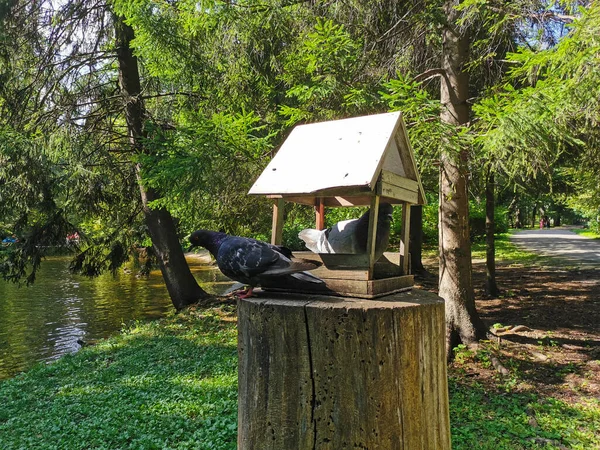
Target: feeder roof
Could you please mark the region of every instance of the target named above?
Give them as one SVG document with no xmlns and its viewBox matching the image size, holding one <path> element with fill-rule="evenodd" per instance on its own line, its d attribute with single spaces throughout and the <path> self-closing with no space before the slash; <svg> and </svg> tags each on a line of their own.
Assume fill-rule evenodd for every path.
<svg viewBox="0 0 600 450">
<path fill-rule="evenodd" d="M 424 204 L 425 198 L 413 153 L 400 112 L 395 112 L 296 126 L 279 150 L 249 191 L 250 195 L 263 195 L 313 205 L 319 197 L 327 206 L 369 205 L 372 195 L 380 195 L 385 202 Z"/>
</svg>

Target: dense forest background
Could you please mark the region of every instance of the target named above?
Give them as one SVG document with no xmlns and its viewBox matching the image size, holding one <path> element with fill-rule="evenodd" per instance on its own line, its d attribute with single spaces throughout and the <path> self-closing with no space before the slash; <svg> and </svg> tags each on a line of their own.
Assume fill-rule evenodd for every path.
<svg viewBox="0 0 600 450">
<path fill-rule="evenodd" d="M 598 230 L 600 209 L 600 154 L 598 150 L 600 7 L 591 2 L 518 0 L 510 3 L 483 0 L 416 2 L 346 0 L 333 2 L 276 0 L 210 1 L 36 1 L 2 0 L 0 10 L 0 235 L 17 235 L 20 244 L 0 254 L 0 271 L 6 279 L 32 281 L 46 248 L 63 243 L 67 235 L 78 232 L 80 239 L 72 269 L 90 275 L 116 269 L 142 247 L 155 256 L 170 287 L 164 261 L 193 229 L 206 228 L 265 239 L 270 235 L 271 206 L 266 199 L 247 197 L 246 192 L 295 124 L 398 110 L 403 112 L 429 202 L 422 213 L 425 241 L 435 246 L 438 236 L 439 180 L 450 159 L 456 161 L 467 188 L 471 239 L 484 236 L 486 208 L 493 204 L 496 231 L 538 224 L 541 216 L 548 216 L 555 225 L 567 222 L 585 223 Z M 443 118 L 448 103 L 440 92 L 448 75 L 448 36 L 458 36 L 461 82 L 467 86 L 461 103 L 469 117 L 454 124 Z M 315 215 L 309 208 L 287 205 L 283 243 L 297 249 L 297 231 L 313 225 Z M 169 290 L 177 308 L 202 295 L 189 285 L 186 293 Z M 327 215 L 330 223 L 357 213 L 340 208 Z M 177 274 L 171 286 L 186 284 Z"/>
</svg>

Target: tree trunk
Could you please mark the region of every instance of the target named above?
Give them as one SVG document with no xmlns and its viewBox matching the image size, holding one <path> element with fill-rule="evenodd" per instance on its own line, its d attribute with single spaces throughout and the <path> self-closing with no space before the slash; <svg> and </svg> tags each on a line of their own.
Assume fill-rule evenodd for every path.
<svg viewBox="0 0 600 450">
<path fill-rule="evenodd" d="M 312 296 L 308 299 L 274 295 L 253 299 L 243 299 L 238 302 L 238 450 L 314 450 L 319 449 L 450 450 L 450 434 L 444 336 L 444 302 L 432 293 L 416 289 L 410 292 L 387 296 L 384 301 Z"/>
<path fill-rule="evenodd" d="M 494 215 L 495 205 L 495 187 L 493 170 L 489 167 L 487 177 L 485 194 L 486 192 L 486 291 L 487 295 L 494 298 L 498 296 L 498 289 L 496 281 L 495 248 L 495 219 Z"/>
<path fill-rule="evenodd" d="M 450 359 L 454 347 L 461 342 L 465 344 L 472 343 L 485 336 L 485 328 L 476 311 L 472 278 L 471 246 L 469 232 L 469 222 L 467 180 L 468 153 L 462 149 L 455 150 L 456 145 L 448 140 L 442 143 L 440 171 L 439 240 L 440 265 L 439 276 L 439 295 L 446 300 L 446 333 L 447 355 Z M 441 121 L 458 129 L 469 122 L 469 107 L 467 102 L 469 83 L 468 73 L 462 70 L 468 61 L 469 41 L 468 34 L 460 30 L 457 25 L 458 13 L 454 8 L 459 2 L 446 0 L 444 7 L 449 24 L 443 29 L 442 66 L 444 74 L 441 80 Z"/>
<path fill-rule="evenodd" d="M 152 209 L 148 204 L 160 197 L 154 189 L 143 186 L 141 176 L 141 165 L 136 164 L 136 174 L 140 190 L 145 219 L 162 274 L 174 307 L 179 310 L 207 296 L 206 292 L 202 290 L 192 275 L 179 242 L 175 225 L 173 219 L 168 210 L 161 208 Z M 136 153 L 147 153 L 143 141 L 145 134 L 143 127 L 145 112 L 141 92 L 141 87 L 137 59 L 130 48 L 130 44 L 134 37 L 134 32 L 131 27 L 123 22 L 123 17 L 114 16 L 119 75 L 119 82 L 125 105 L 125 112 L 130 142 L 134 148 Z"/>
<path fill-rule="evenodd" d="M 423 209 L 423 205 L 411 205 L 410 226 L 410 231 L 409 246 L 411 266 L 411 270 L 413 274 L 419 274 L 423 275 L 428 273 L 422 263 L 423 226 L 422 215 Z"/>
<path fill-rule="evenodd" d="M 561 226 L 561 222 L 562 214 L 564 210 L 564 208 L 562 205 L 558 205 L 557 207 L 554 224 L 552 224 L 556 227 L 557 227 Z"/>
</svg>

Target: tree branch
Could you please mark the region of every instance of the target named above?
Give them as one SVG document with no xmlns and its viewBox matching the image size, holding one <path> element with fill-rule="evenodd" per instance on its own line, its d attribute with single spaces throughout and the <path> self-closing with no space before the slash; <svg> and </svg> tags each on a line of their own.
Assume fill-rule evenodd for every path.
<svg viewBox="0 0 600 450">
<path fill-rule="evenodd" d="M 422 82 L 426 81 L 435 77 L 442 76 L 446 73 L 445 72 L 444 70 L 440 68 L 435 68 L 426 71 L 416 76 L 415 76 L 414 80 L 418 82 Z"/>
<path fill-rule="evenodd" d="M 145 99 L 156 98 L 168 96 L 175 96 L 179 95 L 192 97 L 196 97 L 204 100 L 208 98 L 206 97 L 194 92 L 169 92 L 167 93 L 161 93 L 149 95 L 142 95 L 142 98 Z"/>
<path fill-rule="evenodd" d="M 575 16 L 562 14 L 551 11 L 545 11 L 538 14 L 533 14 L 529 17 L 537 19 L 541 22 L 545 20 L 552 19 L 563 22 L 567 22 L 570 23 L 576 20 L 578 18 Z"/>
</svg>

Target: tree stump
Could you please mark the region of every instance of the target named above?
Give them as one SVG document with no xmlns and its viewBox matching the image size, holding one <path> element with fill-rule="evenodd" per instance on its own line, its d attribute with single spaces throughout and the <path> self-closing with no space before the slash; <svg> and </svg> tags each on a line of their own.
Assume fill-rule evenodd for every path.
<svg viewBox="0 0 600 450">
<path fill-rule="evenodd" d="M 450 433 L 445 348 L 444 302 L 434 294 L 416 289 L 375 300 L 367 300 L 321 296 L 293 296 L 263 292 L 262 297 L 240 300 L 238 304 L 239 400 L 238 423 L 238 450 L 332 449 L 439 450 L 450 449 Z"/>
</svg>

